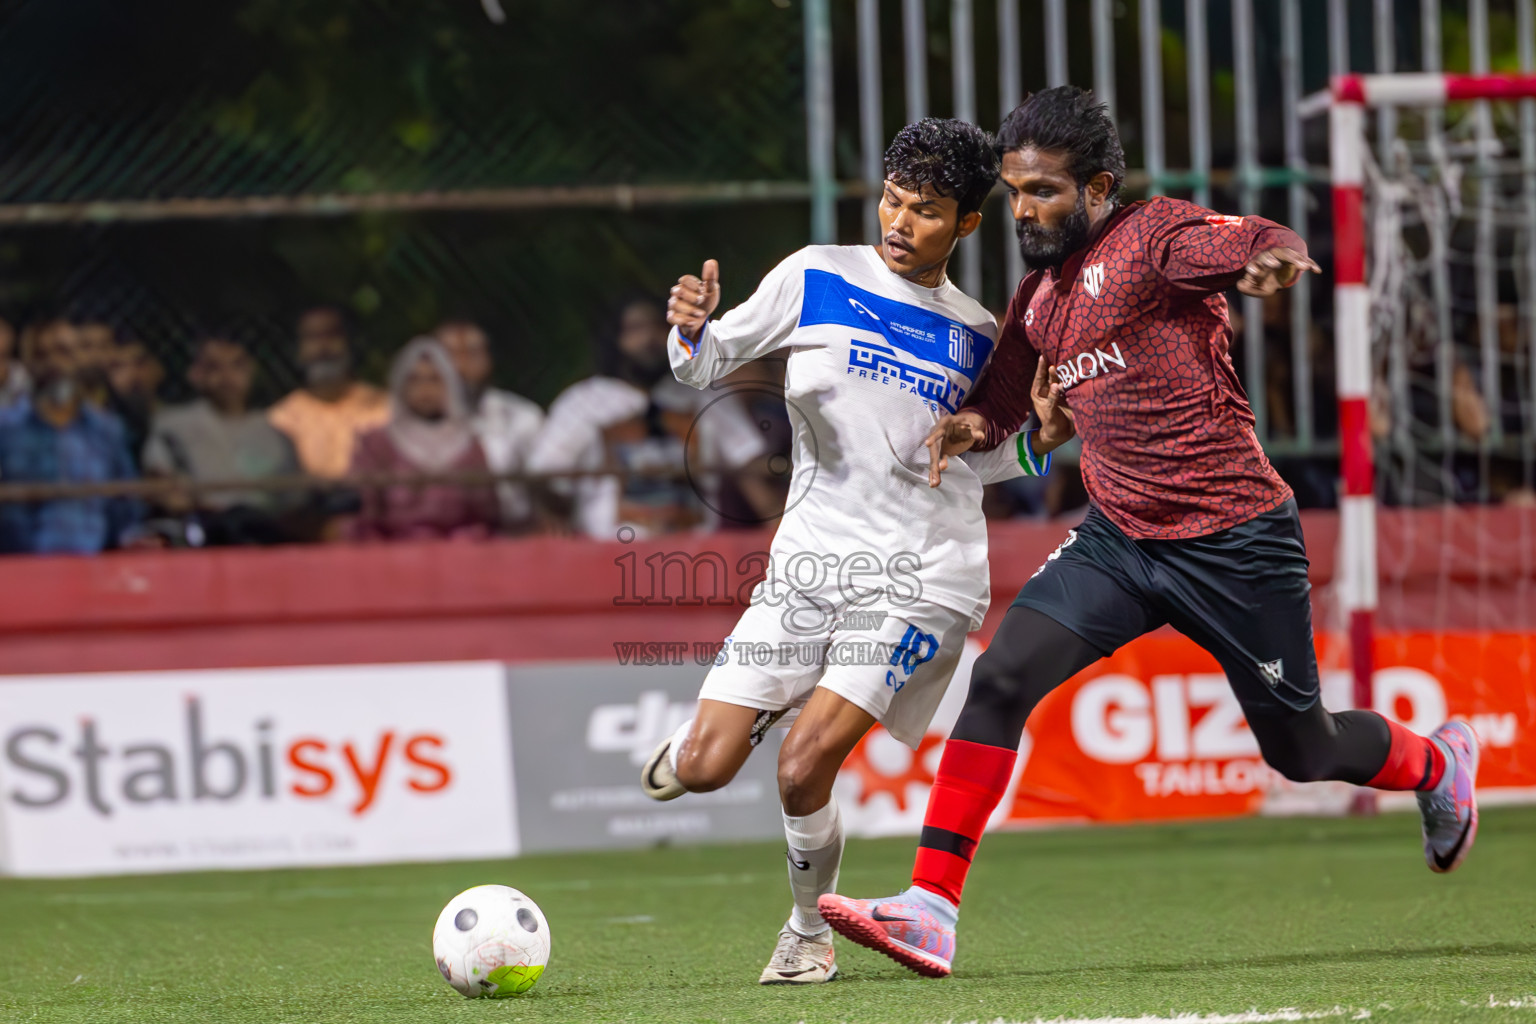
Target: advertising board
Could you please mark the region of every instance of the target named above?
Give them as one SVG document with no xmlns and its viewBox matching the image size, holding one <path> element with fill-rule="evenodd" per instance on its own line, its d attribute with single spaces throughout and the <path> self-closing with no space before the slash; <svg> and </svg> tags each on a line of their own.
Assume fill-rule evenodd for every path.
<svg viewBox="0 0 1536 1024">
<path fill-rule="evenodd" d="M 507 856 L 518 850 L 502 664 L 483 662 L 172 672 L 0 677 L 0 870 L 16 875 L 77 875 Z"/>
</svg>

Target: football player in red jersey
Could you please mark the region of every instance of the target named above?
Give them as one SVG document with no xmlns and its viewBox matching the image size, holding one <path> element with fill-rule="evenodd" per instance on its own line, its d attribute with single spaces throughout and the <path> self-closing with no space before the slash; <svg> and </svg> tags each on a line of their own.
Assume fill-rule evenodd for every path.
<svg viewBox="0 0 1536 1024">
<path fill-rule="evenodd" d="M 1443 873 L 1459 865 L 1475 839 L 1477 739 L 1465 723 L 1451 722 L 1424 738 L 1369 710 L 1329 712 L 1320 704 L 1305 546 L 1292 493 L 1270 465 L 1253 430 L 1253 415 L 1231 362 L 1226 289 L 1264 297 L 1318 268 L 1295 232 L 1259 217 L 1229 217 L 1174 198 L 1121 203 L 1125 163 L 1117 131 L 1105 108 L 1082 89 L 1061 87 L 1034 94 L 1006 118 L 997 137 L 1004 182 L 1028 272 L 1012 299 L 991 370 L 958 413 L 941 418 L 929 438 L 931 486 L 940 486 L 949 456 L 994 446 L 1034 412 L 1042 421 L 1036 444 L 1043 451 L 1080 436 L 1084 481 L 1093 502 L 1083 522 L 1025 585 L 974 668 L 969 695 L 943 754 L 929 800 L 910 890 L 884 900 L 821 896 L 821 914 L 841 933 L 931 977 L 950 974 L 960 893 L 983 830 L 1010 780 L 1024 724 L 1038 702 L 1069 677 L 1137 637 L 1169 623 L 1216 657 L 1236 694 L 1266 762 L 1292 781 L 1339 780 L 1380 789 L 1418 791 L 1428 866 Z"/>
</svg>

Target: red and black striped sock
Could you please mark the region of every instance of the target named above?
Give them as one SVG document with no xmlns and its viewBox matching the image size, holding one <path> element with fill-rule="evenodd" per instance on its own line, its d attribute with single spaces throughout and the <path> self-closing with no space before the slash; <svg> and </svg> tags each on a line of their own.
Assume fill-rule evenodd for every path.
<svg viewBox="0 0 1536 1024">
<path fill-rule="evenodd" d="M 972 858 L 990 815 L 1000 801 L 1010 781 L 1017 753 L 1014 749 L 952 739 L 946 743 L 928 803 L 912 878 L 914 885 L 937 894 L 958 906 Z"/>
<path fill-rule="evenodd" d="M 1366 784 L 1370 787 L 1385 790 L 1430 790 L 1440 783 L 1445 769 L 1444 755 L 1436 744 L 1395 722 L 1384 718 L 1390 735 L 1390 746 L 1385 762 L 1377 774 Z"/>
</svg>

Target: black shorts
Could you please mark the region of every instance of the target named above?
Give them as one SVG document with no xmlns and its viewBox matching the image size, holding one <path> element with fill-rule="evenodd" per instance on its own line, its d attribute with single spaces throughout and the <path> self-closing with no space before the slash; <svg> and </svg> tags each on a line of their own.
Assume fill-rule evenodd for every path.
<svg viewBox="0 0 1536 1024">
<path fill-rule="evenodd" d="M 1179 540 L 1131 540 L 1095 506 L 1023 588 L 1014 603 L 1050 616 L 1107 655 L 1137 637 L 1168 623 L 1216 657 L 1246 712 L 1265 714 L 1307 710 L 1319 700 L 1319 685 L 1312 629 L 1308 560 L 1294 500 L 1237 527 L 1202 537 Z"/>
</svg>

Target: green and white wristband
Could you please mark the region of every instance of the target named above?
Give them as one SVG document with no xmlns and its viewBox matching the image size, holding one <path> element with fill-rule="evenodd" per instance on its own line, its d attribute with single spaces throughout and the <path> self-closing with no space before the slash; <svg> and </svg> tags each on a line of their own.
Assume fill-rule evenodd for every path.
<svg viewBox="0 0 1536 1024">
<path fill-rule="evenodd" d="M 1037 431 L 1031 430 L 1016 434 L 1016 446 L 1018 461 L 1023 468 L 1026 476 L 1042 477 L 1048 475 L 1051 465 L 1051 453 L 1046 453 L 1042 460 L 1033 453 L 1028 440 Z"/>
</svg>

